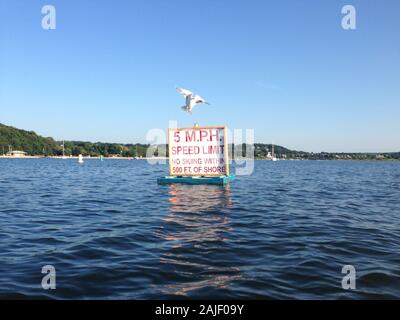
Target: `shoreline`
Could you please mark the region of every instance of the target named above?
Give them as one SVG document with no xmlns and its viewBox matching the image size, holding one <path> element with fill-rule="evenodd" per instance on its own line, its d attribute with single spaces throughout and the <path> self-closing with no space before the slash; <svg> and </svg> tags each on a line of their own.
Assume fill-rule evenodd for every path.
<svg viewBox="0 0 400 320">
<path fill-rule="evenodd" d="M 278 162 L 285 161 L 367 161 L 382 162 L 393 161 L 395 162 L 400 161 L 400 159 L 278 159 L 277 163 Z M 12 156 L 0 155 L 0 159 L 54 159 L 65 160 L 74 159 L 76 160 L 80 158 L 77 156 L 69 156 L 64 158 L 61 156 L 28 156 L 18 157 Z M 152 161 L 161 160 L 169 160 L 169 157 L 142 157 L 138 158 L 134 157 L 103 157 L 104 160 L 154 160 Z M 230 159 L 230 161 L 273 161 L 270 159 L 265 159 L 261 158 L 255 159 L 241 158 L 236 159 Z M 84 160 L 100 160 L 100 157 L 83 157 Z"/>
<path fill-rule="evenodd" d="M 20 157 L 10 156 L 0 155 L 0 159 L 57 159 L 64 160 L 75 159 L 79 159 L 79 157 L 77 156 L 69 156 L 64 158 L 61 156 L 26 156 Z M 103 159 L 112 160 L 164 160 L 169 158 L 163 157 L 142 157 L 138 158 L 132 157 L 103 157 Z M 86 160 L 99 160 L 102 158 L 98 157 L 85 157 L 84 155 L 83 159 Z"/>
</svg>

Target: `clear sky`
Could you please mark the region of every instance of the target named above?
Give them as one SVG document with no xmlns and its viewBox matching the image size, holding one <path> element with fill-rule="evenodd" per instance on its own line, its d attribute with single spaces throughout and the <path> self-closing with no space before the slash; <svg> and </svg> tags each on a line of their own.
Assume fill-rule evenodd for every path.
<svg viewBox="0 0 400 320">
<path fill-rule="evenodd" d="M 145 141 L 146 132 L 152 128 L 168 128 L 168 120 L 177 120 L 179 126 L 191 126 L 195 121 L 203 125 L 227 125 L 231 128 L 254 128 L 256 142 L 274 143 L 294 149 L 308 151 L 400 151 L 400 0 L 329 1 L 297 0 L 254 1 L 234 0 L 143 0 L 139 1 L 105 0 L 0 0 L 0 122 L 59 139 L 133 143 Z M 185 101 L 175 90 L 175 85 L 193 90 L 211 102 L 211 106 L 199 106 L 191 117 L 180 110 Z M 346 4 L 355 5 L 357 12 L 357 30 L 343 30 L 341 26 L 341 7 Z M 41 26 L 41 7 L 50 3 L 56 7 L 56 30 L 44 31 Z"/>
</svg>

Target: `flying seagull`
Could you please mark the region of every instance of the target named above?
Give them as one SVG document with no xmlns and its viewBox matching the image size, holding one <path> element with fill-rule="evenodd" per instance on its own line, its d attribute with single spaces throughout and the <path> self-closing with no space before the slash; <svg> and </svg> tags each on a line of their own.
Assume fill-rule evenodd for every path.
<svg viewBox="0 0 400 320">
<path fill-rule="evenodd" d="M 208 104 L 209 106 L 209 103 L 204 100 L 201 96 L 193 94 L 192 92 L 186 89 L 180 88 L 176 88 L 176 90 L 186 98 L 186 102 L 185 106 L 180 107 L 185 111 L 191 114 L 193 109 L 195 105 L 200 104 Z"/>
</svg>

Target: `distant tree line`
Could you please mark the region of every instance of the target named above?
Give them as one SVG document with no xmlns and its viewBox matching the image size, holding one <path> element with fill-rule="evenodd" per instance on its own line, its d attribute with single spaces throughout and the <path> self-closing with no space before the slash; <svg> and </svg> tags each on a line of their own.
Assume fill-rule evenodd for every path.
<svg viewBox="0 0 400 320">
<path fill-rule="evenodd" d="M 44 156 L 61 156 L 63 153 L 62 141 L 56 141 L 52 138 L 47 138 L 39 136 L 35 132 L 18 129 L 13 127 L 0 124 L 0 153 L 2 154 L 6 153 L 10 150 L 26 151 L 29 155 Z M 67 156 L 76 156 L 80 154 L 94 156 L 109 156 L 116 155 L 126 157 L 136 157 L 145 156 L 148 145 L 144 144 L 125 144 L 111 143 L 72 141 L 64 141 L 64 154 Z M 157 155 L 157 151 L 156 149 L 155 155 Z"/>
<path fill-rule="evenodd" d="M 62 142 L 49 137 L 42 137 L 31 131 L 27 131 L 0 124 L 0 154 L 6 153 L 10 150 L 26 151 L 29 155 L 42 156 L 61 156 L 63 153 Z M 73 141 L 64 141 L 64 154 L 67 156 L 77 156 L 80 154 L 88 156 L 100 156 L 145 157 L 149 146 L 148 144 L 124 144 L 112 143 Z M 278 145 L 274 145 L 274 155 L 279 158 L 296 159 L 323 160 L 347 159 L 364 160 L 373 160 L 400 159 L 400 152 L 386 153 L 329 153 L 327 152 L 315 153 L 291 150 Z M 234 152 L 235 156 L 247 157 L 252 154 L 257 159 L 267 159 L 268 153 L 272 153 L 272 144 L 255 143 L 254 145 L 243 144 L 235 146 Z M 162 146 L 152 148 L 154 156 L 163 155 Z M 229 153 L 231 159 L 232 157 L 233 145 L 229 145 Z M 165 149 L 168 157 L 168 148 Z"/>
<path fill-rule="evenodd" d="M 134 157 L 145 157 L 148 146 L 147 144 L 129 144 L 107 143 L 96 142 L 96 143 L 89 142 L 75 141 L 64 141 L 65 151 L 65 155 L 71 155 L 75 156 L 80 154 L 94 156 L 99 156 L 101 155 L 106 157 L 111 156 Z M 157 154 L 157 152 L 154 153 Z"/>
</svg>

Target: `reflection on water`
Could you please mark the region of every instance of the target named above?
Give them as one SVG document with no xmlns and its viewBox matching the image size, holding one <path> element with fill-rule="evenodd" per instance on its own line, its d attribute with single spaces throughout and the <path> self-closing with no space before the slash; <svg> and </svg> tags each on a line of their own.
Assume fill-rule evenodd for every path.
<svg viewBox="0 0 400 320">
<path fill-rule="evenodd" d="M 218 211 L 222 208 L 230 208 L 232 204 L 230 186 L 228 185 L 224 186 L 224 187 L 216 185 L 194 185 L 172 184 L 169 191 L 170 196 L 169 201 L 171 204 L 170 208 L 172 212 L 193 212 L 217 210 Z"/>
<path fill-rule="evenodd" d="M 167 241 L 169 248 L 161 257 L 159 262 L 163 265 L 163 269 L 168 268 L 171 273 L 171 279 L 179 279 L 179 281 L 172 281 L 163 287 L 163 294 L 186 295 L 192 291 L 204 288 L 225 288 L 231 280 L 239 279 L 239 268 L 229 266 L 224 260 L 224 249 L 227 235 L 232 234 L 228 213 L 228 209 L 232 207 L 231 191 L 229 186 L 201 185 L 184 185 L 174 184 L 169 186 L 169 213 L 163 218 L 158 236 Z"/>
<path fill-rule="evenodd" d="M 231 194 L 229 186 L 224 187 L 211 185 L 177 185 L 170 185 L 169 197 L 170 207 L 170 212 L 162 220 L 166 223 L 162 228 L 168 227 L 168 232 L 164 234 L 164 239 L 177 241 L 178 245 L 186 241 L 223 241 L 223 232 L 229 230 L 229 219 L 224 208 L 232 207 Z"/>
</svg>

